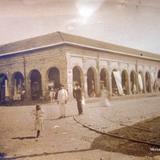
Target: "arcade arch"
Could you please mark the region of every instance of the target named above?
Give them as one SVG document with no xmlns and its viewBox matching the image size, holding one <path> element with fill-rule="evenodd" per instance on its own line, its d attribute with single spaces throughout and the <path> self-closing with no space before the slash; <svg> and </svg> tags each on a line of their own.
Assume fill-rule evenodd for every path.
<svg viewBox="0 0 160 160">
<path fill-rule="evenodd" d="M 107 69 L 103 68 L 102 68 L 100 72 L 100 85 L 101 89 L 104 87 L 106 89 L 109 91 L 109 75 Z M 103 86 L 103 87 L 102 87 L 102 86 Z"/>
<path fill-rule="evenodd" d="M 58 68 L 57 67 L 53 67 L 49 69 L 48 72 L 48 77 L 49 87 L 48 85 L 49 89 L 52 88 L 56 89 L 60 87 L 60 72 Z"/>
<path fill-rule="evenodd" d="M 88 95 L 89 97 L 93 97 L 96 96 L 96 90 L 97 76 L 95 68 L 91 67 L 90 67 L 87 72 L 87 87 Z"/>
<path fill-rule="evenodd" d="M 118 95 L 118 90 L 115 78 L 114 73 L 114 72 L 118 72 L 116 71 L 118 70 L 114 69 L 113 68 L 111 76 L 112 82 L 112 95 L 115 96 L 113 95 Z"/>
<path fill-rule="evenodd" d="M 146 72 L 145 75 L 145 80 L 146 90 L 149 94 L 151 91 L 151 76 L 149 72 Z"/>
<path fill-rule="evenodd" d="M 5 103 L 6 98 L 9 97 L 9 91 L 8 78 L 6 74 L 2 73 L 0 73 L 0 104 Z"/>
<path fill-rule="evenodd" d="M 30 82 L 31 96 L 32 100 L 36 100 L 40 98 L 42 95 L 42 88 L 41 75 L 39 71 L 35 69 L 31 71 L 30 74 L 29 79 L 30 77 Z"/>
<path fill-rule="evenodd" d="M 136 86 L 137 82 L 136 72 L 135 71 L 131 71 L 130 76 L 131 88 L 131 92 L 132 94 L 136 94 L 137 92 L 137 84 Z"/>
<path fill-rule="evenodd" d="M 158 79 L 160 79 L 160 71 L 159 69 L 157 76 Z"/>
<path fill-rule="evenodd" d="M 138 74 L 138 92 L 140 93 L 144 93 L 144 77 L 142 71 L 139 71 Z"/>
<path fill-rule="evenodd" d="M 84 89 L 84 85 L 83 74 L 82 69 L 78 66 L 74 66 L 72 71 L 73 73 L 73 88 L 75 84 L 79 84 L 82 89 Z"/>
<path fill-rule="evenodd" d="M 122 77 L 122 85 L 123 91 L 125 95 L 129 94 L 129 86 L 128 75 L 127 70 L 123 70 L 121 75 Z"/>
<path fill-rule="evenodd" d="M 16 100 L 21 100 L 21 93 L 24 88 L 25 88 L 24 83 L 24 77 L 22 73 L 20 72 L 15 72 L 12 76 L 12 91 L 13 99 Z"/>
</svg>

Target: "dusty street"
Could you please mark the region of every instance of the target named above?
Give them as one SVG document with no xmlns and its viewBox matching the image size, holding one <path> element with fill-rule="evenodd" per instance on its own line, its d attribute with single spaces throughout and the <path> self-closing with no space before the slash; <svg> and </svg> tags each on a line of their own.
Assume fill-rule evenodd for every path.
<svg viewBox="0 0 160 160">
<path fill-rule="evenodd" d="M 108 137 L 102 133 L 112 133 L 129 138 L 139 138 L 144 141 L 148 141 L 147 137 L 155 138 L 152 143 L 160 144 L 159 134 L 160 130 L 159 126 L 160 122 L 160 118 L 151 119 L 160 116 L 160 97 L 144 97 L 146 98 L 119 100 L 111 100 L 112 106 L 109 108 L 103 107 L 99 101 L 94 101 L 94 103 L 87 103 L 84 109 L 84 115 L 80 116 L 77 116 L 76 102 L 69 103 L 66 108 L 66 118 L 58 120 L 59 114 L 58 104 L 43 104 L 42 106 L 45 112 L 44 130 L 38 141 L 34 138 L 35 134 L 34 129 L 34 117 L 33 112 L 36 106 L 22 106 L 0 107 L 0 147 L 1 159 L 24 159 L 28 160 L 54 159 L 58 160 L 62 159 L 69 160 L 73 159 L 76 160 L 98 160 L 102 159 L 106 160 L 115 159 L 138 160 L 153 159 L 150 155 L 151 154 L 146 152 L 145 147 L 149 147 L 143 144 L 139 145 L 127 140 L 119 140 L 112 137 Z M 154 155 L 154 160 L 160 159 L 160 152 L 157 151 Z M 140 129 L 147 130 L 141 134 Z M 132 125 L 132 128 L 128 127 Z M 135 123 L 142 122 L 139 124 Z"/>
</svg>

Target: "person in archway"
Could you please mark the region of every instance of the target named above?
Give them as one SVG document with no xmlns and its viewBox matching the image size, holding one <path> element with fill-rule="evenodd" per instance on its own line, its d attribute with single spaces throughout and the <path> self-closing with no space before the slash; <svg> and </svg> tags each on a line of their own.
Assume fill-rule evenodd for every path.
<svg viewBox="0 0 160 160">
<path fill-rule="evenodd" d="M 51 104 L 52 103 L 54 102 L 55 92 L 53 88 L 51 88 L 49 94 Z"/>
<path fill-rule="evenodd" d="M 82 101 L 82 97 L 83 97 L 81 88 L 79 84 L 77 82 L 77 85 L 76 83 L 73 91 L 73 95 L 77 102 L 77 106 L 79 115 L 83 114 Z"/>
<path fill-rule="evenodd" d="M 155 92 L 158 92 L 159 90 L 159 85 L 158 80 L 157 78 L 154 82 L 154 88 Z"/>
<path fill-rule="evenodd" d="M 93 83 L 95 83 L 93 79 L 91 82 L 91 96 L 94 97 L 96 96 L 95 91 L 95 84 Z"/>
<path fill-rule="evenodd" d="M 22 86 L 21 93 L 21 100 L 23 101 L 25 99 L 26 91 L 24 86 Z"/>
<path fill-rule="evenodd" d="M 111 107 L 110 98 L 109 92 L 107 90 L 102 83 L 101 90 L 101 95 L 102 101 L 101 99 L 102 103 L 102 106 L 109 107 Z"/>
<path fill-rule="evenodd" d="M 66 89 L 65 90 L 64 85 L 60 85 L 60 90 L 58 91 L 57 100 L 58 105 L 59 103 L 60 114 L 60 118 L 64 118 L 65 116 L 65 107 L 67 103 L 68 97 L 68 93 Z"/>
</svg>

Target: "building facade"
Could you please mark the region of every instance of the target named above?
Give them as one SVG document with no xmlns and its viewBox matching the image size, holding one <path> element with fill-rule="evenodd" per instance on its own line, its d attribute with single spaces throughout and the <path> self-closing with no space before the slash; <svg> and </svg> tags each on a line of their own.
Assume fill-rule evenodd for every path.
<svg viewBox="0 0 160 160">
<path fill-rule="evenodd" d="M 49 91 L 52 87 L 57 90 L 60 84 L 64 84 L 71 96 L 75 83 L 79 83 L 83 90 L 86 97 L 100 96 L 101 90 L 103 88 L 107 89 L 112 96 L 119 95 L 124 95 L 143 94 L 159 92 L 160 70 L 160 56 L 150 53 L 115 45 L 81 37 L 60 32 L 50 34 L 29 39 L 8 44 L 0 46 L 0 101 L 4 101 L 6 97 L 17 100 L 22 98 L 21 96 L 24 89 L 26 94 L 23 98 L 35 100 L 43 97 L 43 98 L 47 99 L 49 95 Z"/>
</svg>

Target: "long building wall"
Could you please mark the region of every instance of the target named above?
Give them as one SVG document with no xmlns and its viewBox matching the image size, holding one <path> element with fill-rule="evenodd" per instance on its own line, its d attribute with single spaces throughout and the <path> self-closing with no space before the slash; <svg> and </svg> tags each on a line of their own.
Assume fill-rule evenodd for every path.
<svg viewBox="0 0 160 160">
<path fill-rule="evenodd" d="M 160 66 L 159 62 L 148 60 L 143 59 L 143 57 L 140 57 L 140 58 L 121 55 L 114 53 L 103 52 L 95 50 L 91 50 L 83 48 L 75 47 L 66 47 L 65 52 L 66 50 L 68 65 L 67 64 L 68 84 L 68 88 L 71 94 L 74 86 L 73 77 L 73 68 L 77 66 L 82 71 L 83 75 L 83 82 L 85 93 L 87 93 L 87 72 L 89 68 L 93 68 L 95 70 L 96 74 L 96 92 L 98 96 L 100 93 L 100 73 L 102 69 L 105 69 L 107 73 L 109 84 L 108 89 L 111 95 L 113 95 L 112 86 L 112 79 L 111 74 L 112 76 L 112 71 L 115 70 L 120 71 L 121 74 L 125 70 L 128 76 L 129 90 L 129 94 L 133 94 L 131 92 L 130 75 L 133 70 L 136 73 L 140 73 L 142 74 L 144 89 L 145 94 L 146 92 L 145 75 L 148 71 L 151 77 L 151 82 L 150 80 L 151 86 L 151 91 L 149 92 L 153 92 L 154 81 L 158 78 L 159 77 L 157 77 Z"/>
<path fill-rule="evenodd" d="M 49 47 L 44 49 L 40 49 L 26 52 L 18 54 L 14 54 L 9 56 L 5 56 L 0 58 L 0 74 L 6 75 L 8 82 L 7 86 L 8 88 L 8 94 L 12 99 L 14 95 L 14 90 L 15 85 L 14 78 L 15 73 L 20 72 L 24 78 L 24 86 L 26 90 L 26 97 L 31 99 L 31 85 L 31 75 L 33 71 L 34 71 L 40 75 L 41 83 L 42 97 L 49 97 L 49 91 L 48 87 L 49 83 L 49 72 L 51 68 L 55 68 L 59 71 L 60 77 L 60 83 L 65 85 L 68 90 L 70 95 L 72 95 L 74 84 L 74 78 L 77 79 L 76 75 L 72 75 L 74 74 L 73 70 L 77 68 L 80 72 L 79 82 L 81 80 L 81 86 L 84 90 L 86 96 L 99 96 L 101 91 L 102 85 L 102 80 L 100 76 L 101 71 L 105 71 L 106 76 L 105 85 L 111 96 L 116 94 L 114 86 L 113 75 L 113 71 L 119 71 L 122 76 L 122 72 L 127 78 L 127 88 L 126 94 L 133 94 L 133 85 L 132 78 L 131 74 L 137 76 L 138 73 L 141 73 L 144 87 L 143 93 L 154 92 L 154 83 L 158 76 L 158 72 L 160 72 L 160 63 L 157 61 L 144 59 L 143 56 L 137 57 L 108 52 L 94 49 L 76 46 L 66 45 L 61 45 L 54 47 Z M 147 72 L 150 78 L 150 89 L 146 90 L 146 82 L 145 78 Z M 139 93 L 138 88 L 138 83 L 137 78 L 134 83 L 136 84 L 136 93 Z M 89 75 L 92 74 L 92 70 L 94 75 L 94 79 L 89 79 Z M 93 87 L 95 92 L 94 94 L 90 93 Z M 33 79 L 36 79 L 36 77 L 33 76 Z M 93 82 L 95 84 L 90 84 Z"/>
<path fill-rule="evenodd" d="M 49 82 L 48 77 L 48 73 L 49 69 L 54 67 L 58 69 L 60 74 L 60 83 L 63 83 L 67 88 L 66 78 L 67 80 L 66 67 L 66 57 L 64 52 L 62 51 L 63 47 L 58 47 L 54 48 L 50 48 L 42 50 L 20 54 L 5 57 L 0 59 L 0 74 L 4 74 L 7 76 L 9 84 L 9 93 L 11 97 L 13 94 L 12 89 L 13 91 L 13 75 L 18 72 L 22 73 L 24 78 L 25 88 L 27 92 L 27 97 L 31 97 L 31 84 L 30 79 L 31 73 L 33 70 L 37 70 L 40 74 L 41 75 L 42 89 L 42 96 L 47 96 L 48 94 L 48 84 Z"/>
</svg>

